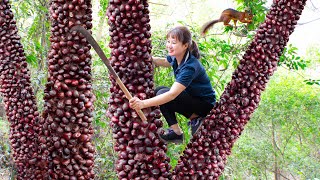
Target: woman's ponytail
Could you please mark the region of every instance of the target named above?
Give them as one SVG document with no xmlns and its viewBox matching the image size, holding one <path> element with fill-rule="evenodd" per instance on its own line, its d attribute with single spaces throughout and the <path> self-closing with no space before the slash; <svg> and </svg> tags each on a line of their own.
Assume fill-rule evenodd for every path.
<svg viewBox="0 0 320 180">
<path fill-rule="evenodd" d="M 192 55 L 198 59 L 200 59 L 200 52 L 197 44 L 193 39 L 192 42 L 190 45 L 190 46 L 189 50 Z"/>
</svg>

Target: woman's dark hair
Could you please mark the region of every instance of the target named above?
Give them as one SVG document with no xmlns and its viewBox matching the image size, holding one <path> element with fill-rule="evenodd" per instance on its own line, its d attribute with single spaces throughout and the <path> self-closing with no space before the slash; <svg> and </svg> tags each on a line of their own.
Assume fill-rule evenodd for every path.
<svg viewBox="0 0 320 180">
<path fill-rule="evenodd" d="M 178 26 L 168 31 L 166 38 L 173 37 L 175 38 L 183 44 L 188 44 L 188 49 L 192 55 L 196 57 L 198 59 L 200 59 L 200 52 L 199 50 L 196 42 L 192 40 L 192 36 L 191 33 L 187 27 L 183 26 Z"/>
</svg>

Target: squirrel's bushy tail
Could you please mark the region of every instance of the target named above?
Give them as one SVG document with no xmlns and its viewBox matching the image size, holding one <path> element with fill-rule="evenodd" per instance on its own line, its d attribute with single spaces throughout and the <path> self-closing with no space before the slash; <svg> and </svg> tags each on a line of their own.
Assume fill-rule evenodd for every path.
<svg viewBox="0 0 320 180">
<path fill-rule="evenodd" d="M 215 24 L 221 21 L 218 19 L 215 20 L 213 20 L 206 23 L 202 26 L 201 31 L 201 35 L 205 35 L 210 28 Z"/>
</svg>

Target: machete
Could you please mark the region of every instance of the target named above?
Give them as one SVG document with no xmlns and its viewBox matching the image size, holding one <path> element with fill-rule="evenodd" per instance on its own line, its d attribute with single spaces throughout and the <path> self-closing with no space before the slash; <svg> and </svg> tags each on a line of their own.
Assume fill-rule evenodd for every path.
<svg viewBox="0 0 320 180">
<path fill-rule="evenodd" d="M 90 32 L 83 27 L 81 26 L 75 26 L 71 28 L 71 31 L 76 31 L 81 33 L 86 39 L 89 43 L 94 49 L 98 55 L 107 67 L 111 75 L 115 78 L 116 82 L 124 93 L 127 99 L 129 100 L 133 97 L 132 96 L 119 77 L 111 65 L 108 59 L 104 53 L 103 51 L 95 40 L 90 33 Z M 147 121 L 147 119 L 144 114 L 141 110 L 138 110 L 137 113 L 139 116 L 143 121 Z"/>
</svg>

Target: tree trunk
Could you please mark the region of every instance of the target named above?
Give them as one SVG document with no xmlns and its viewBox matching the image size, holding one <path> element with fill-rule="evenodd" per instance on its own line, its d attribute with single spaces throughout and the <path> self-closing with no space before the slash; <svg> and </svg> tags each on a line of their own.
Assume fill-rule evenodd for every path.
<svg viewBox="0 0 320 180">
<path fill-rule="evenodd" d="M 119 179 L 132 179 L 136 178 L 145 179 L 165 179 L 170 178 L 170 170 L 169 159 L 165 153 L 167 149 L 166 145 L 160 140 L 157 134 L 158 130 L 162 125 L 159 109 L 149 108 L 143 110 L 149 122 L 142 122 L 135 111 L 129 107 L 129 103 L 124 94 L 110 74 L 112 84 L 110 89 L 111 93 L 109 101 L 108 115 L 111 120 L 111 125 L 113 129 L 113 137 L 116 141 L 114 149 L 118 152 L 119 158 L 116 164 L 116 169 Z M 132 0 L 112 0 L 109 5 L 107 12 L 109 28 L 109 33 L 111 37 L 109 45 L 111 52 L 110 63 L 132 95 L 138 96 L 141 99 L 149 98 L 154 96 L 153 69 L 152 63 L 149 59 L 151 50 L 150 32 L 148 3 L 147 0 L 136 1 Z"/>
<path fill-rule="evenodd" d="M 44 122 L 39 115 L 34 94 L 30 80 L 30 73 L 27 64 L 26 59 L 19 35 L 15 20 L 13 20 L 13 14 L 10 8 L 11 7 L 8 0 L 1 0 L 0 3 L 0 80 L 1 92 L 8 121 L 10 122 L 10 141 L 17 173 L 17 179 L 40 179 L 44 178 L 47 169 L 45 149 L 39 146 L 40 144 L 38 137 L 42 135 L 42 127 Z"/>
<path fill-rule="evenodd" d="M 275 180 L 280 180 L 280 168 L 278 166 L 278 158 L 277 154 L 278 150 L 276 140 L 276 133 L 275 126 L 273 120 L 272 121 L 272 144 L 273 148 L 274 164 L 274 176 Z"/>
<path fill-rule="evenodd" d="M 44 94 L 45 103 L 43 116 L 46 120 L 46 124 L 44 130 L 47 142 L 46 146 L 49 152 L 49 168 L 48 172 L 50 179 L 94 179 L 94 174 L 93 170 L 94 164 L 94 156 L 95 150 L 92 143 L 92 138 L 94 131 L 92 127 L 94 94 L 92 93 L 91 60 L 90 47 L 86 39 L 81 34 L 69 31 L 73 26 L 80 25 L 89 30 L 92 28 L 92 8 L 90 0 L 68 0 L 64 1 L 51 1 L 49 10 L 51 21 L 51 34 L 50 39 L 51 43 L 50 50 L 48 54 L 48 67 L 49 75 Z"/>
</svg>

